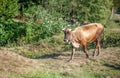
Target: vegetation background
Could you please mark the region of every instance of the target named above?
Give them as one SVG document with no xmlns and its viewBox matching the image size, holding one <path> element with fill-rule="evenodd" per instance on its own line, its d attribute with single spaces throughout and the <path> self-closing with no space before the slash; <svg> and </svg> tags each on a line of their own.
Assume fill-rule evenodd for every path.
<svg viewBox="0 0 120 78">
<path fill-rule="evenodd" d="M 64 44 L 63 40 L 63 36 L 62 29 L 66 27 L 73 28 L 74 28 L 80 25 L 84 22 L 90 23 L 94 22 L 98 22 L 103 24 L 105 26 L 105 30 L 104 33 L 105 33 L 102 45 L 102 48 L 116 47 L 120 47 L 120 1 L 118 0 L 67 0 L 0 0 L 0 47 L 3 48 L 11 49 L 12 47 L 12 52 L 19 54 L 30 59 L 38 59 L 44 57 L 53 57 L 61 53 L 62 52 L 68 51 L 70 50 L 70 46 L 66 44 Z M 33 73 L 32 71 L 33 76 L 31 77 L 30 77 L 25 74 L 19 74 L 19 78 L 66 78 L 69 73 L 63 75 L 63 74 L 58 73 L 58 71 L 55 72 L 55 74 L 51 73 L 46 74 L 40 72 L 40 75 L 37 70 Z M 105 73 L 99 74 L 99 75 L 94 72 L 96 74 L 90 73 L 89 71 L 84 71 L 87 67 L 84 67 L 79 69 L 83 71 L 83 77 L 89 72 L 89 76 L 88 74 L 85 78 L 96 78 L 104 78 L 106 77 Z M 88 49 L 92 49 L 94 47 L 94 43 L 88 45 Z M 16 74 L 15 72 L 8 71 L 8 77 L 10 73 L 12 73 L 14 77 Z M 114 74 L 109 78 L 119 78 L 120 76 L 120 75 L 116 74 L 118 76 L 112 77 Z M 1 66 L 0 72 L 3 74 L 3 71 Z M 78 72 L 75 76 L 77 78 L 77 76 L 80 77 Z M 114 72 L 120 72 L 120 70 L 114 70 L 116 71 Z M 68 78 L 72 78 L 72 76 L 68 76 Z M 120 69 L 120 66 L 117 65 L 119 69 Z M 116 63 L 120 64 L 120 61 Z M 32 73 L 27 73 L 27 74 L 31 74 Z M 3 53 L 4 55 L 4 50 Z"/>
</svg>

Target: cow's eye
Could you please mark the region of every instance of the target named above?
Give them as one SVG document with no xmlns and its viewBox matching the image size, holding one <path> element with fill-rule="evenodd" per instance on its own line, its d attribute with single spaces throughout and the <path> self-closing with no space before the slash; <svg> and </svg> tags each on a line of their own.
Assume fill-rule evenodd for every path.
<svg viewBox="0 0 120 78">
<path fill-rule="evenodd" d="M 68 34 L 69 34 L 69 32 L 65 32 Z"/>
</svg>

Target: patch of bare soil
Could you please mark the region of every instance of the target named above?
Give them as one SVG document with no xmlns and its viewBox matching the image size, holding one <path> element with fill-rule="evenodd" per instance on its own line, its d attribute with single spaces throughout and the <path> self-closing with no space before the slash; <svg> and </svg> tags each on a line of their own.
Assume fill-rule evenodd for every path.
<svg viewBox="0 0 120 78">
<path fill-rule="evenodd" d="M 87 62 L 95 59 L 98 60 L 104 60 L 104 61 L 109 59 L 109 61 L 113 59 L 115 59 L 113 60 L 117 59 L 115 60 L 120 59 L 120 48 L 108 48 L 104 49 L 101 49 L 100 55 L 98 56 L 93 56 L 95 57 L 92 56 L 94 49 L 89 50 L 88 53 L 90 58 L 86 58 L 86 56 L 84 52 L 82 51 L 77 51 L 75 52 L 74 59 L 73 58 L 72 62 L 80 63 L 80 64 L 84 63 L 88 63 Z M 67 60 L 69 60 L 71 53 L 71 51 L 67 52 L 62 52 L 59 54 L 53 54 L 45 56 L 42 56 L 42 59 L 39 60 L 57 60 L 67 62 Z"/>
<path fill-rule="evenodd" d="M 16 72 L 14 73 L 28 72 L 34 70 L 36 70 L 38 66 L 36 65 L 38 64 L 36 60 L 30 59 L 17 54 L 13 52 L 8 49 L 4 48 L 3 48 L 1 49 L 0 50 L 0 72 Z M 0 78 L 2 77 L 0 74 Z"/>
<path fill-rule="evenodd" d="M 97 56 L 93 57 L 92 54 L 94 50 L 93 49 L 88 51 L 88 53 L 90 57 L 91 58 L 87 59 L 83 51 L 76 51 L 75 54 L 74 59 L 70 62 L 66 62 L 69 60 L 71 53 L 71 51 L 67 52 L 63 52 L 59 54 L 56 54 L 52 55 L 52 54 L 48 56 L 48 55 L 39 59 L 39 61 L 43 63 L 43 67 L 45 67 L 45 69 L 47 72 L 49 68 L 50 70 L 50 72 L 58 72 L 58 71 L 63 73 L 64 72 L 71 73 L 74 71 L 72 70 L 81 72 L 78 70 L 81 70 L 81 67 L 84 67 L 91 70 L 96 71 L 105 71 L 106 69 L 106 67 L 105 66 L 114 68 L 115 69 L 119 69 L 120 71 L 120 48 L 107 48 L 105 49 L 101 49 L 101 52 L 99 56 Z"/>
</svg>

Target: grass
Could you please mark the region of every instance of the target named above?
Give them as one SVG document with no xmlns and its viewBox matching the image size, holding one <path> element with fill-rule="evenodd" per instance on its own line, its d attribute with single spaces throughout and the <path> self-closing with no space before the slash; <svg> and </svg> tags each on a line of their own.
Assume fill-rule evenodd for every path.
<svg viewBox="0 0 120 78">
<path fill-rule="evenodd" d="M 120 78 L 120 48 L 118 47 L 114 47 L 102 49 L 101 52 L 100 56 L 97 56 L 93 58 L 91 55 L 92 55 L 93 49 L 89 49 L 89 51 L 90 59 L 86 59 L 84 54 L 83 51 L 76 51 L 74 60 L 71 62 L 65 62 L 69 59 L 71 50 L 70 46 L 66 44 L 66 46 L 64 43 L 62 39 L 63 39 L 63 34 L 60 33 L 60 34 L 55 35 L 50 38 L 42 40 L 41 41 L 26 45 L 17 47 L 7 48 L 0 48 L 0 78 Z M 106 28 L 107 31 L 106 31 L 110 37 L 108 40 L 113 39 L 119 39 L 120 37 L 115 34 L 114 35 L 116 36 L 111 35 L 112 32 L 117 33 L 119 33 L 119 29 L 116 29 L 116 27 L 112 28 Z M 106 46 L 109 45 L 107 42 Z"/>
<path fill-rule="evenodd" d="M 64 50 L 63 46 L 64 48 L 64 43 L 62 39 L 63 39 L 63 34 L 59 34 L 55 35 L 50 38 L 49 38 L 42 40 L 38 41 L 40 42 L 35 42 L 31 44 L 26 45 L 18 47 L 14 47 L 14 52 L 23 56 L 30 58 L 36 59 L 41 57 L 42 56 L 53 53 L 58 53 Z"/>
<path fill-rule="evenodd" d="M 53 73 L 45 71 L 47 72 L 40 72 L 36 71 L 38 72 L 34 71 L 30 72 L 26 74 L 24 74 L 18 75 L 18 78 L 96 78 L 95 75 L 89 72 L 82 70 L 84 71 L 79 70 L 79 71 L 75 73 L 73 70 L 73 73 L 64 72 L 60 73 L 62 72 L 55 72 Z"/>
<path fill-rule="evenodd" d="M 60 74 L 58 73 L 52 73 L 54 74 L 50 73 L 52 74 L 48 73 L 38 72 L 30 72 L 28 73 L 23 75 L 24 78 L 62 78 Z"/>
<path fill-rule="evenodd" d="M 96 78 L 93 74 L 85 71 L 81 73 L 76 73 L 70 74 L 66 73 L 54 72 L 55 73 L 48 72 L 44 72 L 34 71 L 30 71 L 32 72 L 25 73 L 19 74 L 21 73 L 6 72 L 2 73 L 4 72 L 0 73 L 0 78 L 2 77 L 5 78 Z"/>
<path fill-rule="evenodd" d="M 34 59 L 41 58 L 43 56 L 51 54 L 57 54 L 55 53 L 60 54 L 62 52 L 66 51 L 70 51 L 71 49 L 70 45 L 64 43 L 63 38 L 64 37 L 63 33 L 59 33 L 61 34 L 57 34 L 55 35 L 50 38 L 49 38 L 42 40 L 38 41 L 40 42 L 35 42 L 31 44 L 26 45 L 17 47 L 14 47 L 14 50 L 12 51 L 16 52 L 16 53 L 26 57 Z M 113 47 L 120 46 L 120 29 L 116 28 L 111 28 L 113 29 L 109 28 L 105 28 L 104 37 L 104 39 L 102 47 L 106 48 L 109 47 Z M 95 43 L 91 43 L 93 44 L 88 44 L 88 49 L 93 49 L 95 47 Z M 82 49 L 81 47 L 80 49 Z"/>
<path fill-rule="evenodd" d="M 101 55 L 99 56 L 94 57 L 93 59 L 92 55 L 91 57 L 93 49 L 89 50 L 90 59 L 86 59 L 84 54 L 83 51 L 78 51 L 75 53 L 75 57 L 73 61 L 71 62 L 65 62 L 69 59 L 70 55 L 70 52 L 63 52 L 59 54 L 48 54 L 46 58 L 46 56 L 41 57 L 43 58 L 32 59 L 24 57 L 13 52 L 14 49 L 8 48 L 2 49 L 1 47 L 0 52 L 0 72 L 0 77 L 3 78 L 108 78 L 106 77 L 115 78 L 120 78 L 120 60 L 117 59 L 120 59 L 120 48 L 114 47 L 115 48 L 110 48 L 102 49 L 101 51 Z"/>
</svg>

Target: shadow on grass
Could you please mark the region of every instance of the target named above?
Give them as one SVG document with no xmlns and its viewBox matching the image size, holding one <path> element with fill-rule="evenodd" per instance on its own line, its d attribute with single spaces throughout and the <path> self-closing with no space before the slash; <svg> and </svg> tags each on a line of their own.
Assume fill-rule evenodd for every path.
<svg viewBox="0 0 120 78">
<path fill-rule="evenodd" d="M 113 64 L 115 65 L 109 64 L 104 64 L 105 66 L 118 70 L 120 70 L 120 65 L 118 64 Z"/>
<path fill-rule="evenodd" d="M 57 53 L 53 53 L 51 54 L 46 54 L 42 56 L 37 57 L 34 59 L 42 59 L 51 58 L 55 59 L 62 54 Z"/>
</svg>

